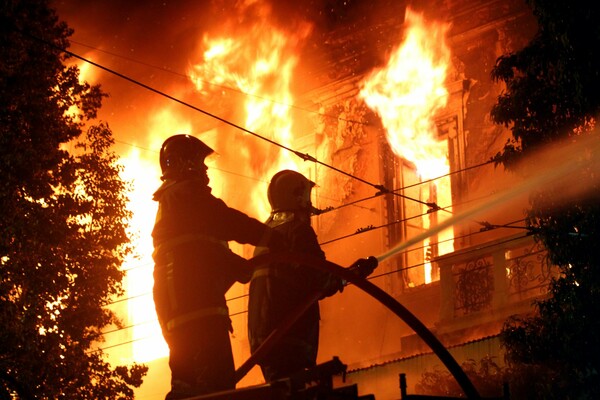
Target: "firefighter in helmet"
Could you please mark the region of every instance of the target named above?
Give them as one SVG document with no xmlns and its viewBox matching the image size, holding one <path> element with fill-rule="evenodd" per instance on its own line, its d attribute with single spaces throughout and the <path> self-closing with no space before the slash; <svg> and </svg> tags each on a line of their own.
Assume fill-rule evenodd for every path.
<svg viewBox="0 0 600 400">
<path fill-rule="evenodd" d="M 248 318 L 248 332 L 251 351 L 253 354 L 266 339 L 290 313 L 317 291 L 325 298 L 343 290 L 343 279 L 326 272 L 304 265 L 273 263 L 257 267 L 254 272 L 250 284 Z M 291 170 L 283 170 L 274 175 L 268 188 L 268 199 L 272 209 L 271 214 L 266 224 L 283 235 L 288 246 L 285 250 L 325 259 L 325 255 L 318 243 L 316 234 L 311 225 L 310 217 L 314 208 L 311 202 L 311 193 L 314 183 L 299 173 Z M 316 365 L 318 347 L 320 311 L 316 301 L 295 323 L 287 333 L 258 363 L 267 382 L 283 378 Z M 360 265 L 361 273 L 365 276 L 371 273 L 378 263 L 372 257 L 368 259 L 360 259 L 355 264 L 355 269 Z M 256 247 L 255 256 L 274 249 Z"/>
<path fill-rule="evenodd" d="M 229 335 L 231 324 L 224 295 L 235 281 L 248 283 L 252 273 L 246 259 L 235 254 L 228 248 L 228 241 L 232 240 L 243 243 L 281 247 L 282 238 L 266 225 L 227 205 L 211 194 L 205 160 L 214 150 L 195 137 L 188 135 L 175 135 L 168 138 L 162 146 L 159 157 L 163 183 L 154 194 L 154 200 L 158 202 L 158 209 L 152 234 L 154 246 L 154 284 L 153 293 L 157 315 L 166 341 L 170 349 L 169 361 L 172 377 L 170 390 L 165 399 L 175 399 L 235 388 L 234 365 Z"/>
</svg>

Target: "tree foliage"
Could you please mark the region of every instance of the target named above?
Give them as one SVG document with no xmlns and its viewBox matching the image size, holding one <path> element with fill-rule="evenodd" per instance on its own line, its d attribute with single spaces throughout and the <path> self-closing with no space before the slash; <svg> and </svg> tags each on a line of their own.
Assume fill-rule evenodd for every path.
<svg viewBox="0 0 600 400">
<path fill-rule="evenodd" d="M 584 182 L 588 187 L 586 195 L 563 201 L 558 200 L 568 187 L 541 190 L 531 195 L 528 223 L 538 240 L 545 245 L 551 262 L 560 267 L 561 276 L 550 284 L 550 298 L 536 303 L 536 315 L 512 318 L 505 325 L 502 335 L 509 365 L 523 376 L 538 376 L 529 382 L 539 398 L 599 398 L 600 338 L 597 333 L 600 329 L 598 314 L 600 298 L 600 252 L 595 250 L 599 239 L 600 215 L 600 191 L 596 172 L 590 167 L 597 154 L 572 154 L 587 163 L 570 178 L 570 182 Z M 598 141 L 597 125 L 600 101 L 600 10 L 591 3 L 579 0 L 565 2 L 549 0 L 529 0 L 540 29 L 535 38 L 522 50 L 499 58 L 492 74 L 495 79 L 506 84 L 506 90 L 491 111 L 494 122 L 510 127 L 513 137 L 496 159 L 509 169 L 544 145 L 567 139 L 572 142 L 584 140 Z"/>
<path fill-rule="evenodd" d="M 548 369 L 538 366 L 526 368 L 518 364 L 515 369 L 496 362 L 494 357 L 487 356 L 478 361 L 470 359 L 462 363 L 461 367 L 465 372 L 482 398 L 504 398 L 506 393 L 510 399 L 525 399 L 546 398 L 540 395 L 540 388 L 546 384 L 538 378 L 548 373 Z M 420 380 L 415 387 L 416 393 L 432 396 L 436 396 L 452 398 L 460 398 L 465 397 L 464 391 L 458 384 L 454 376 L 446 369 L 434 368 L 423 373 Z"/>
<path fill-rule="evenodd" d="M 59 48 L 67 48 L 71 30 L 59 20 L 46 0 L 7 0 L 0 4 L 0 174 L 0 330 L 0 399 L 68 399 L 133 399 L 133 387 L 139 386 L 148 368 L 139 365 L 111 367 L 101 351 L 94 351 L 101 337 L 101 330 L 109 324 L 119 323 L 115 315 L 105 308 L 111 297 L 122 294 L 123 273 L 119 267 L 131 250 L 127 230 L 130 214 L 126 207 L 128 186 L 120 177 L 121 168 L 116 157 L 110 150 L 113 140 L 109 126 L 101 123 L 86 130 L 84 125 L 94 118 L 104 95 L 99 87 L 80 82 L 78 67 L 66 65 L 66 56 Z"/>
<path fill-rule="evenodd" d="M 506 381 L 507 371 L 496 363 L 492 357 L 486 357 L 477 362 L 476 360 L 470 359 L 462 363 L 461 367 L 465 372 L 482 397 L 501 397 L 503 394 L 503 386 Z M 416 393 L 434 396 L 459 397 L 464 397 L 464 392 L 452 374 L 448 371 L 435 368 L 432 370 L 426 370 L 422 375 L 420 380 L 415 387 Z"/>
</svg>

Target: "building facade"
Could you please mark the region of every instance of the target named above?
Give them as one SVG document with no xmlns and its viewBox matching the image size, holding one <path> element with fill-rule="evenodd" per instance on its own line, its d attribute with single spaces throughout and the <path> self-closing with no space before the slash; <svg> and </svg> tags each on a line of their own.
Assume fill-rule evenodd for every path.
<svg viewBox="0 0 600 400">
<path fill-rule="evenodd" d="M 525 2 L 519 1 L 435 1 L 420 5 L 396 1 L 378 20 L 341 27 L 325 38 L 331 50 L 320 62 L 328 73 L 309 77 L 315 84 L 304 95 L 305 106 L 317 110 L 320 116 L 311 133 L 296 140 L 296 147 L 347 173 L 342 174 L 320 165 L 311 166 L 306 172 L 320 185 L 314 190 L 317 208 L 334 208 L 313 219 L 313 224 L 328 258 L 346 267 L 359 257 L 380 256 L 401 248 L 382 262 L 369 280 L 392 296 L 425 324 L 460 362 L 489 356 L 502 365 L 502 353 L 498 335 L 505 320 L 511 315 L 531 312 L 533 300 L 544 296 L 553 271 L 545 261 L 544 250 L 537 245 L 525 227 L 526 196 L 513 196 L 499 204 L 494 202 L 494 196 L 522 183 L 522 179 L 494 165 L 492 159 L 502 148 L 510 136 L 509 129 L 491 123 L 490 112 L 503 88 L 491 79 L 490 73 L 498 57 L 524 46 L 535 33 L 535 21 Z M 443 176 L 426 180 L 413 162 L 394 152 L 379 114 L 368 107 L 360 96 L 361 85 L 369 71 L 382 67 L 407 28 L 405 14 L 407 7 L 423 15 L 426 21 L 448 24 L 447 41 L 451 56 L 445 83 L 447 102 L 431 116 L 437 141 L 444 145 L 449 169 Z M 372 393 L 379 399 L 399 398 L 398 375 L 406 374 L 410 393 L 414 391 L 423 371 L 444 367 L 436 356 L 408 326 L 380 304 L 355 287 L 349 286 L 342 294 L 322 301 L 321 362 L 337 356 L 348 365 L 347 383 L 357 383 L 362 394 Z M 448 223 L 450 228 L 432 232 L 441 223 Z M 427 236 L 411 245 L 404 244 L 419 236 Z M 460 217 L 476 209 L 475 217 Z"/>
</svg>

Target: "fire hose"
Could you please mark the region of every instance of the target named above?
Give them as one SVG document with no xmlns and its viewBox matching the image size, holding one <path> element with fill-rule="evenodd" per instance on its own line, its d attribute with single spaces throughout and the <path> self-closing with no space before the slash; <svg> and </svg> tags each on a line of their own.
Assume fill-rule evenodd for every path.
<svg viewBox="0 0 600 400">
<path fill-rule="evenodd" d="M 453 376 L 465 394 L 468 399 L 479 399 L 480 395 L 464 371 L 450 353 L 430 330 L 414 315 L 391 296 L 377 286 L 349 270 L 329 261 L 304 254 L 287 252 L 261 254 L 250 260 L 251 267 L 255 268 L 266 263 L 279 262 L 302 264 L 318 269 L 325 270 L 353 284 L 377 300 L 389 309 L 405 322 L 432 350 Z M 235 376 L 237 383 L 265 356 L 312 304 L 321 298 L 321 293 L 317 292 L 307 296 L 306 301 L 298 306 L 267 338 L 249 358 L 236 370 Z"/>
</svg>

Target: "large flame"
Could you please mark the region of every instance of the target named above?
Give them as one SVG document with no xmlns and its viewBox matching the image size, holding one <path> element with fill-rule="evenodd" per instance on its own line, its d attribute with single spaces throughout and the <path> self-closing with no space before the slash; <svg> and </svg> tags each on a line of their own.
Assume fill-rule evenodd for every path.
<svg viewBox="0 0 600 400">
<path fill-rule="evenodd" d="M 289 105 L 293 103 L 291 80 L 298 61 L 293 51 L 297 43 L 310 32 L 306 28 L 292 35 L 284 33 L 268 22 L 268 9 L 264 8 L 254 23 L 245 23 L 243 32 L 228 31 L 218 35 L 205 35 L 202 39 L 201 58 L 190 67 L 189 76 L 196 90 L 205 102 L 211 102 L 211 112 L 216 111 L 236 124 L 289 148 L 293 148 L 292 118 Z M 225 125 L 212 126 L 203 131 L 193 130 L 191 124 L 170 109 L 151 113 L 149 137 L 157 139 L 152 148 L 159 148 L 166 134 L 189 133 L 201 138 L 217 151 L 218 157 L 207 160 L 213 194 L 224 199 L 228 204 L 258 218 L 265 219 L 270 213 L 266 192 L 266 185 L 257 184 L 257 180 L 266 182 L 281 169 L 300 170 L 291 153 L 242 131 L 229 130 Z M 134 148 L 123 157 L 127 177 L 131 177 L 135 185 L 130 204 L 134 213 L 132 224 L 140 233 L 140 239 L 136 245 L 139 258 L 127 265 L 128 279 L 129 314 L 134 327 L 132 335 L 133 359 L 142 362 L 165 356 L 168 352 L 158 326 L 152 301 L 152 246 L 149 240 L 157 204 L 149 202 L 156 187 L 156 180 L 138 179 L 152 171 L 159 177 L 157 153 L 145 157 Z M 251 178 L 247 187 L 242 187 L 244 178 Z M 236 176 L 226 174 L 232 171 Z"/>
<path fill-rule="evenodd" d="M 145 362 L 168 355 L 168 349 L 162 335 L 157 319 L 152 296 L 153 278 L 152 274 L 153 266 L 152 254 L 153 250 L 151 235 L 158 204 L 151 198 L 159 183 L 160 169 L 158 163 L 158 152 L 149 151 L 132 143 L 128 150 L 122 154 L 120 159 L 124 166 L 123 179 L 132 183 L 132 191 L 129 196 L 129 207 L 133 215 L 130 224 L 135 251 L 133 256 L 125 262 L 127 293 L 127 324 L 132 327 L 130 334 L 133 359 L 139 362 Z M 160 147 L 167 134 L 191 133 L 191 125 L 167 107 L 163 109 L 151 114 L 148 120 L 148 136 L 154 150 Z"/>
<path fill-rule="evenodd" d="M 361 84 L 360 97 L 364 99 L 365 103 L 379 115 L 386 132 L 389 144 L 395 154 L 413 163 L 422 179 L 426 180 L 446 175 L 449 171 L 447 140 L 439 140 L 434 120 L 435 114 L 446 106 L 449 95 L 445 86 L 448 67 L 450 63 L 450 52 L 445 42 L 445 35 L 450 25 L 442 23 L 426 22 L 423 16 L 407 8 L 405 38 L 390 56 L 386 66 L 371 73 Z M 436 203 L 442 207 L 449 206 L 451 200 L 449 178 L 435 180 L 435 186 L 423 187 L 423 201 Z M 434 222 L 428 218 L 423 218 L 424 229 Z M 439 249 L 442 254 L 452 250 L 452 245 Z M 445 240 L 451 233 L 446 231 Z"/>
<path fill-rule="evenodd" d="M 239 99 L 229 107 L 239 110 L 231 115 L 233 122 L 259 135 L 288 148 L 293 148 L 293 120 L 289 109 L 294 100 L 291 89 L 292 79 L 298 60 L 294 52 L 297 43 L 309 33 L 308 27 L 293 34 L 285 33 L 269 22 L 269 11 L 266 6 L 258 13 L 260 17 L 252 23 L 247 20 L 244 32 L 235 38 L 226 34 L 214 37 L 207 35 L 203 36 L 201 60 L 190 68 L 190 76 L 196 87 L 204 96 L 209 95 L 225 87 Z M 293 154 L 259 138 L 240 131 L 227 134 L 225 145 L 228 153 L 235 153 L 236 171 L 244 171 L 249 177 L 268 182 L 273 174 L 283 169 L 299 169 Z M 267 202 L 265 186 L 252 183 L 244 192 L 246 210 L 253 215 L 264 219 L 269 214 L 270 208 Z"/>
<path fill-rule="evenodd" d="M 242 32 L 231 28 L 217 34 L 207 34 L 202 38 L 201 55 L 190 67 L 189 77 L 204 101 L 218 100 L 218 114 L 247 129 L 289 148 L 294 148 L 293 121 L 289 106 L 294 102 L 291 86 L 297 62 L 297 47 L 309 33 L 309 26 L 286 33 L 269 22 L 269 10 L 265 8 L 254 14 L 256 19 L 244 21 Z M 432 117 L 446 103 L 448 95 L 444 83 L 449 54 L 443 40 L 445 25 L 425 25 L 422 17 L 407 11 L 408 34 L 405 41 L 391 57 L 387 67 L 375 72 L 364 81 L 361 93 L 367 104 L 379 114 L 387 131 L 390 143 L 396 154 L 413 162 L 424 179 L 448 173 L 447 146 L 437 140 Z M 160 333 L 151 296 L 152 282 L 152 268 L 150 235 L 156 204 L 150 200 L 156 185 L 158 175 L 158 154 L 141 152 L 134 148 L 123 155 L 127 178 L 131 178 L 135 185 L 130 204 L 134 213 L 132 224 L 141 237 L 136 252 L 142 257 L 128 262 L 128 297 L 137 299 L 128 302 L 133 329 L 133 359 L 144 362 L 166 355 L 168 351 Z M 209 170 L 213 192 L 233 206 L 261 219 L 265 219 L 269 212 L 265 185 L 256 184 L 257 180 L 266 182 L 281 169 L 302 170 L 295 155 L 247 133 L 219 125 L 209 127 L 213 140 L 207 141 L 221 156 Z M 207 132 L 194 131 L 186 119 L 166 108 L 150 114 L 148 135 L 151 148 L 157 150 L 168 134 L 189 133 L 204 138 Z M 221 171 L 230 171 L 253 179 L 246 187 L 240 188 L 239 178 L 233 179 Z M 237 203 L 231 201 L 237 193 L 243 194 Z M 437 192 L 450 192 L 438 187 Z M 257 2 L 251 2 L 256 7 L 261 5 Z"/>
<path fill-rule="evenodd" d="M 436 130 L 433 120 L 435 113 L 446 105 L 448 98 L 448 92 L 445 86 L 447 71 L 450 60 L 450 52 L 445 43 L 446 24 L 426 24 L 422 15 L 407 9 L 406 14 L 407 33 L 403 43 L 391 55 L 386 67 L 375 71 L 363 81 L 360 95 L 365 101 L 367 105 L 378 113 L 387 132 L 389 142 L 395 154 L 413 162 L 424 179 L 434 178 L 448 171 L 447 153 L 447 145 L 437 139 Z"/>
</svg>

